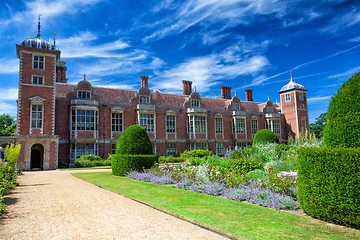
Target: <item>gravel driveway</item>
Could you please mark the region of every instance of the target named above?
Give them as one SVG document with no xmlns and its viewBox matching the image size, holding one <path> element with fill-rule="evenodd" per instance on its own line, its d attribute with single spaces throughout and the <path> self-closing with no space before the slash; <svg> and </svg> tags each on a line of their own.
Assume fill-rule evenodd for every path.
<svg viewBox="0 0 360 240">
<path fill-rule="evenodd" d="M 0 217 L 0 239 L 224 239 L 224 237 L 196 226 L 192 224 L 156 210 L 112 192 L 99 187 L 70 175 L 76 171 L 65 171 L 55 170 L 53 171 L 42 171 L 26 172 L 18 178 L 19 185 L 11 194 L 6 196 L 6 200 L 8 213 Z"/>
</svg>

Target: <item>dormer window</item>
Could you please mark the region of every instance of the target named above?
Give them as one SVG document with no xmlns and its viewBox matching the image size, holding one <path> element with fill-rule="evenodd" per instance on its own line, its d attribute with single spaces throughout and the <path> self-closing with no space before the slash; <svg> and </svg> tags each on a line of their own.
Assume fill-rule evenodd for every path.
<svg viewBox="0 0 360 240">
<path fill-rule="evenodd" d="M 233 110 L 238 111 L 240 110 L 240 104 L 234 104 L 233 106 Z"/>
<path fill-rule="evenodd" d="M 90 91 L 78 91 L 78 98 L 83 99 L 90 99 L 91 97 Z"/>
<path fill-rule="evenodd" d="M 198 100 L 191 100 L 191 107 L 195 108 L 196 107 L 200 107 L 200 101 Z"/>
<path fill-rule="evenodd" d="M 33 68 L 36 69 L 44 69 L 44 58 L 45 57 L 41 56 L 34 55 L 33 58 Z"/>
<path fill-rule="evenodd" d="M 32 76 L 32 84 L 34 84 L 43 85 L 44 83 L 43 79 L 45 79 L 41 76 Z"/>
<path fill-rule="evenodd" d="M 148 96 L 140 96 L 140 100 L 139 98 L 140 103 L 147 104 L 151 103 L 150 102 L 150 97 Z"/>
<path fill-rule="evenodd" d="M 274 108 L 268 107 L 267 108 L 267 113 L 273 113 L 274 112 L 273 109 Z"/>
</svg>

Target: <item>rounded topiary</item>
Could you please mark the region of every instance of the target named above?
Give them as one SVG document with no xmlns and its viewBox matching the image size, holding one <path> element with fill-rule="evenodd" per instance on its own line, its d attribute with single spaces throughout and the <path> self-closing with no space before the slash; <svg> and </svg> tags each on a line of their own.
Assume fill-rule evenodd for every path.
<svg viewBox="0 0 360 240">
<path fill-rule="evenodd" d="M 341 147 L 360 147 L 360 72 L 353 76 L 346 82 L 341 86 L 337 93 L 332 99 L 329 105 L 328 111 L 326 116 L 327 122 L 324 128 L 324 141 L 327 146 L 334 147 L 336 146 Z"/>
<path fill-rule="evenodd" d="M 275 133 L 270 130 L 266 129 L 264 129 L 257 132 L 254 137 L 253 142 L 254 145 L 258 143 L 279 143 L 279 140 Z"/>
<path fill-rule="evenodd" d="M 140 126 L 136 125 L 131 125 L 133 126 L 130 126 L 121 134 L 117 143 L 116 152 L 116 154 L 120 154 L 141 155 L 151 155 L 153 154 L 152 145 L 150 140 L 144 128 Z"/>
</svg>

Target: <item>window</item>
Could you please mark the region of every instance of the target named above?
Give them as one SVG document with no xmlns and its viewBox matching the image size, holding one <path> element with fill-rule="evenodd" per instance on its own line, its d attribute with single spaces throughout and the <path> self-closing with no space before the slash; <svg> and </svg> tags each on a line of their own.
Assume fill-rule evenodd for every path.
<svg viewBox="0 0 360 240">
<path fill-rule="evenodd" d="M 150 97 L 148 96 L 140 96 L 140 101 L 139 99 L 140 103 L 142 103 L 149 104 L 150 102 Z"/>
<path fill-rule="evenodd" d="M 248 143 L 246 142 L 237 142 L 234 144 L 234 148 L 235 150 L 240 149 L 245 149 L 248 145 Z"/>
<path fill-rule="evenodd" d="M 35 104 L 31 106 L 31 128 L 42 128 L 43 112 L 43 105 L 35 105 Z"/>
<path fill-rule="evenodd" d="M 98 130 L 98 111 L 94 110 L 74 109 L 72 111 L 72 130 L 86 131 L 93 130 Z"/>
<path fill-rule="evenodd" d="M 241 118 L 235 118 L 233 121 L 233 133 L 235 134 L 244 133 L 246 132 L 245 123 L 245 119 Z"/>
<path fill-rule="evenodd" d="M 301 122 L 301 130 L 304 134 L 306 130 L 306 120 L 302 119 Z"/>
<path fill-rule="evenodd" d="M 78 98 L 83 99 L 90 99 L 90 91 L 78 91 Z"/>
<path fill-rule="evenodd" d="M 304 104 L 300 104 L 299 108 L 302 109 L 304 109 Z"/>
<path fill-rule="evenodd" d="M 154 130 L 154 114 L 139 114 L 139 125 L 143 127 L 147 132 L 153 132 Z"/>
<path fill-rule="evenodd" d="M 285 94 L 285 101 L 288 102 L 291 100 L 291 97 L 289 93 L 287 94 Z"/>
<path fill-rule="evenodd" d="M 41 85 L 44 84 L 43 77 L 41 76 L 33 76 L 32 79 L 32 84 L 37 84 Z"/>
<path fill-rule="evenodd" d="M 174 133 L 176 132 L 175 117 L 174 115 L 167 115 L 166 118 L 166 132 L 169 133 Z"/>
<path fill-rule="evenodd" d="M 267 107 L 267 113 L 273 113 L 274 112 L 272 107 Z"/>
<path fill-rule="evenodd" d="M 280 120 L 273 120 L 269 119 L 271 120 L 266 120 L 266 129 L 268 129 L 272 131 L 276 134 L 281 134 L 281 129 Z"/>
<path fill-rule="evenodd" d="M 207 150 L 208 148 L 208 147 L 207 143 L 190 143 L 189 145 L 189 149 L 192 150 L 200 149 L 203 150 Z"/>
<path fill-rule="evenodd" d="M 123 131 L 123 115 L 122 113 L 112 112 L 112 131 L 115 132 L 119 132 Z"/>
<path fill-rule="evenodd" d="M 216 154 L 219 155 L 223 155 L 224 154 L 224 150 L 223 143 L 216 143 Z"/>
<path fill-rule="evenodd" d="M 191 100 L 191 107 L 200 107 L 200 101 L 198 100 Z"/>
<path fill-rule="evenodd" d="M 44 69 L 44 58 L 43 56 L 39 56 L 35 55 L 34 57 L 33 55 L 33 68 L 38 69 Z"/>
<path fill-rule="evenodd" d="M 166 146 L 166 155 L 174 155 L 172 156 L 176 155 L 176 143 L 167 143 Z"/>
<path fill-rule="evenodd" d="M 303 101 L 304 99 L 304 94 L 303 93 L 299 93 L 299 101 Z"/>
<path fill-rule="evenodd" d="M 258 130 L 258 120 L 256 119 L 251 119 L 251 134 L 256 134 L 256 133 Z"/>
<path fill-rule="evenodd" d="M 233 110 L 237 110 L 236 111 L 240 110 L 240 104 L 234 104 L 233 106 Z"/>
<path fill-rule="evenodd" d="M 189 116 L 188 127 L 188 131 L 189 133 L 193 132 L 198 133 L 206 133 L 206 117 L 202 116 Z M 194 124 L 195 126 L 195 132 L 194 129 Z"/>
<path fill-rule="evenodd" d="M 215 133 L 216 133 L 220 134 L 223 133 L 223 119 L 219 117 L 215 118 Z"/>
<path fill-rule="evenodd" d="M 91 143 L 73 143 L 71 147 L 71 158 L 79 158 L 84 155 L 90 155 L 90 154 L 94 155 L 98 155 L 97 146 L 97 144 Z"/>
<path fill-rule="evenodd" d="M 116 152 L 116 145 L 118 144 L 111 144 L 111 154 L 115 154 Z"/>
</svg>

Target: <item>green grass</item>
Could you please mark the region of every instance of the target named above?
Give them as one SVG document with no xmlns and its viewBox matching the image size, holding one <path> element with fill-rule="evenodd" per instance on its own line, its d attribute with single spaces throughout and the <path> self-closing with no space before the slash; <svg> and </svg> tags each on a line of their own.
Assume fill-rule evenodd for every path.
<svg viewBox="0 0 360 240">
<path fill-rule="evenodd" d="M 111 169 L 111 166 L 97 166 L 95 167 L 90 167 L 74 168 L 59 168 L 59 170 L 82 170 L 97 169 Z"/>
<path fill-rule="evenodd" d="M 104 187 L 121 194 L 141 201 L 160 209 L 219 231 L 238 238 L 251 239 L 360 239 L 360 231 L 328 223 L 310 218 L 239 202 L 189 191 L 174 188 L 173 185 L 158 185 L 141 182 L 123 177 L 114 176 L 109 172 L 96 172 L 92 173 L 76 173 L 74 175 L 100 186 Z"/>
</svg>

